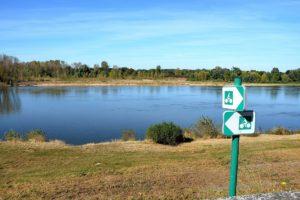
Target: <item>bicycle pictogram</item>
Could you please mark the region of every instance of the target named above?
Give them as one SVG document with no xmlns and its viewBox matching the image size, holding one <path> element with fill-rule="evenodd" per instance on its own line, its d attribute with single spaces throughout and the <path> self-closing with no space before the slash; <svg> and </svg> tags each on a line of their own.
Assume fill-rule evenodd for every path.
<svg viewBox="0 0 300 200">
<path fill-rule="evenodd" d="M 225 91 L 225 96 L 224 101 L 226 105 L 233 105 L 233 91 Z"/>
<path fill-rule="evenodd" d="M 241 116 L 239 120 L 239 130 L 251 129 L 251 122 L 248 122 L 246 118 L 245 120 L 245 118 Z"/>
</svg>

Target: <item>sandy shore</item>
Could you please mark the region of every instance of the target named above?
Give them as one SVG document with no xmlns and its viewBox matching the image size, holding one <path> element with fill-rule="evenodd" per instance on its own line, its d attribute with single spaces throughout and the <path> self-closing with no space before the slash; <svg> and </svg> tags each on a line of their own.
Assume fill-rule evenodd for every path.
<svg viewBox="0 0 300 200">
<path fill-rule="evenodd" d="M 21 82 L 17 85 L 20 86 L 74 86 L 223 86 L 232 83 L 220 82 L 204 82 L 192 81 L 188 81 L 184 79 L 177 79 L 155 80 L 146 79 L 138 80 L 105 80 L 85 79 L 72 80 L 72 81 L 66 80 L 68 81 L 57 80 L 37 81 Z M 244 83 L 245 86 L 271 86 L 269 87 L 276 86 L 300 86 L 300 83 L 289 83 L 285 84 L 281 83 Z"/>
</svg>

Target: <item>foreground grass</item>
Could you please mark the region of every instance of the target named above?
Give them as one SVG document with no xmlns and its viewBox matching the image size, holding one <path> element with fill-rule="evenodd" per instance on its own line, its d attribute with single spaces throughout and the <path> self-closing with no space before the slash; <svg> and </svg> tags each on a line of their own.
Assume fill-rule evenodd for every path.
<svg viewBox="0 0 300 200">
<path fill-rule="evenodd" d="M 79 146 L 68 146 L 54 142 L 47 143 L 5 142 L 0 142 L 0 199 L 86 199 L 132 199 L 147 199 L 151 198 L 174 199 L 214 198 L 227 196 L 230 158 L 230 140 L 221 139 L 213 140 L 197 140 L 191 143 L 187 143 L 174 147 L 159 145 L 146 142 L 117 142 Z M 287 190 L 300 190 L 300 135 L 282 136 L 265 136 L 254 137 L 242 137 L 241 142 L 238 184 L 238 195 Z"/>
</svg>

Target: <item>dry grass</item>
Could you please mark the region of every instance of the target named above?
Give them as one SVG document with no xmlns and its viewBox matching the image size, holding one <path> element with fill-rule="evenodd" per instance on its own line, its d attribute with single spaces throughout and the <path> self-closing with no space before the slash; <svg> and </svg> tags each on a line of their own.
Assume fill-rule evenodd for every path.
<svg viewBox="0 0 300 200">
<path fill-rule="evenodd" d="M 0 199 L 117 199 L 178 199 L 215 198 L 227 196 L 230 158 L 230 139 L 211 139 L 209 140 L 199 140 L 174 147 L 160 145 L 145 141 L 116 142 L 78 146 L 68 146 L 58 142 L 46 143 L 0 142 Z M 239 194 L 246 194 L 287 190 L 300 190 L 300 135 L 282 136 L 265 135 L 254 138 L 242 137 L 241 142 L 238 189 Z M 286 186 L 280 183 L 286 181 Z"/>
</svg>

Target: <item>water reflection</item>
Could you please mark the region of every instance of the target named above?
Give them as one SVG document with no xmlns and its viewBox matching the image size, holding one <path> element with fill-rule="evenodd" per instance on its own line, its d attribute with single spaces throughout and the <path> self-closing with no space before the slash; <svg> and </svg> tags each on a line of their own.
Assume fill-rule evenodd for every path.
<svg viewBox="0 0 300 200">
<path fill-rule="evenodd" d="M 162 88 L 163 87 L 151 86 L 150 85 L 149 90 L 151 94 L 155 94 L 160 93 L 160 91 Z"/>
<path fill-rule="evenodd" d="M 284 89 L 284 95 L 288 97 L 297 98 L 299 98 L 300 96 L 300 87 L 288 87 Z"/>
<path fill-rule="evenodd" d="M 27 93 L 36 96 L 44 95 L 58 97 L 62 97 L 64 96 L 71 91 L 69 88 L 63 87 L 27 87 L 29 88 L 26 87 L 22 88 L 21 88 L 20 92 L 25 93 Z"/>
<path fill-rule="evenodd" d="M 15 113 L 20 111 L 21 109 L 21 102 L 18 93 L 17 88 L 11 88 L 3 86 L 0 89 L 0 113 L 3 114 Z"/>
<path fill-rule="evenodd" d="M 122 89 L 122 88 L 126 88 L 124 87 L 120 88 L 122 87 L 106 86 L 102 86 L 104 87 L 93 87 L 92 89 L 90 88 L 86 88 L 86 91 L 90 91 L 89 90 L 97 94 L 98 93 L 104 96 L 111 94 L 117 95 Z"/>
<path fill-rule="evenodd" d="M 281 91 L 281 87 L 273 86 L 268 88 L 267 87 L 267 91 L 270 95 L 272 99 L 276 99 L 277 98 L 280 91 Z"/>
<path fill-rule="evenodd" d="M 86 95 L 88 93 L 89 89 L 88 87 L 73 87 L 75 88 L 71 87 L 73 88 L 69 88 L 68 87 L 69 91 L 73 91 L 76 95 Z"/>
</svg>

